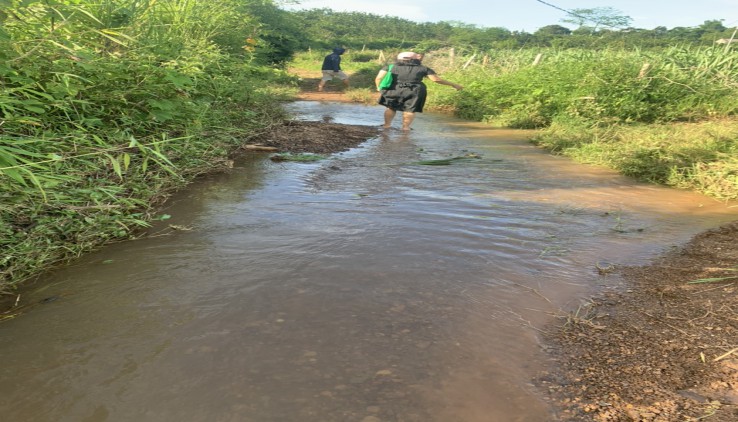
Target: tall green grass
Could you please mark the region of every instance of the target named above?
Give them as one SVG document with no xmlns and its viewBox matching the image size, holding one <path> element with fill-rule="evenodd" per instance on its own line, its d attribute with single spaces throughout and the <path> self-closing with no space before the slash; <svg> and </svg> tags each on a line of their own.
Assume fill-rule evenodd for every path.
<svg viewBox="0 0 738 422">
<path fill-rule="evenodd" d="M 461 84 L 466 88 L 460 92 L 428 82 L 428 109 L 450 111 L 463 118 L 511 128 L 540 129 L 533 142 L 557 154 L 566 154 L 579 161 L 605 165 L 638 179 L 679 188 L 692 189 L 722 200 L 738 199 L 738 134 L 736 130 L 738 107 L 738 51 L 719 47 L 690 48 L 681 46 L 659 51 L 623 50 L 504 50 L 480 52 L 447 49 L 427 52 L 423 62 L 447 79 Z M 361 77 L 356 89 L 365 91 L 367 99 L 374 92 L 373 77 L 383 64 L 392 60 L 397 51 L 347 51 L 345 68 Z M 313 52 L 299 56 L 294 66 L 319 69 L 322 55 Z"/>
<path fill-rule="evenodd" d="M 0 223 L 0 291 L 9 291 L 17 283 L 45 269 L 112 240 L 130 238 L 150 222 L 152 210 L 171 192 L 203 173 L 220 167 L 239 143 L 285 117 L 277 101 L 290 97 L 295 80 L 282 71 L 257 64 L 249 50 L 258 31 L 256 18 L 239 13 L 240 3 L 232 0 L 197 1 L 191 0 L 123 0 L 106 2 L 70 1 L 29 2 L 9 0 L 0 30 Z M 228 54 L 224 42 L 244 44 L 243 54 Z"/>
<path fill-rule="evenodd" d="M 556 122 L 536 135 L 533 142 L 558 154 L 569 156 L 579 162 L 606 166 L 643 181 L 700 192 L 720 200 L 738 200 L 738 120 L 730 119 L 687 123 L 680 123 L 640 125 L 593 126 L 580 122 L 566 121 Z"/>
<path fill-rule="evenodd" d="M 619 50 L 593 51 L 566 50 L 541 52 L 543 58 L 538 65 L 534 65 L 531 51 L 487 56 L 491 64 L 483 65 L 477 62 L 464 69 L 453 67 L 447 75 L 467 87 L 463 95 L 449 95 L 441 91 L 441 96 L 436 101 L 456 110 L 461 117 L 513 127 L 536 128 L 546 127 L 556 118 L 568 117 L 584 119 L 599 124 L 626 123 L 659 123 L 679 121 L 695 121 L 735 115 L 738 110 L 738 103 L 734 100 L 738 87 L 738 52 L 721 48 L 706 48 L 694 49 L 677 47 L 657 53 Z"/>
<path fill-rule="evenodd" d="M 661 52 L 625 51 L 583 51 L 575 50 L 542 52 L 542 60 L 536 65 L 531 51 L 501 52 L 487 56 L 488 64 L 473 61 L 465 68 L 458 59 L 453 65 L 447 53 L 437 54 L 429 64 L 437 69 L 444 69 L 444 76 L 466 86 L 461 94 L 430 86 L 430 100 L 434 106 L 454 110 L 459 116 L 500 126 L 541 130 L 533 141 L 555 153 L 568 155 L 581 162 L 605 165 L 638 179 L 674 187 L 695 190 L 721 200 L 738 200 L 738 51 L 722 48 L 699 48 L 675 47 Z"/>
</svg>

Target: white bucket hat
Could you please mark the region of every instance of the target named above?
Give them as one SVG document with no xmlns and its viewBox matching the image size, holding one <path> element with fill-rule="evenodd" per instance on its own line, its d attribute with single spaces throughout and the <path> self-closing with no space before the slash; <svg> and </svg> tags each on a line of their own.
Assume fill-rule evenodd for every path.
<svg viewBox="0 0 738 422">
<path fill-rule="evenodd" d="M 420 59 L 420 55 L 414 52 L 402 52 L 398 54 L 397 59 L 400 60 Z"/>
</svg>

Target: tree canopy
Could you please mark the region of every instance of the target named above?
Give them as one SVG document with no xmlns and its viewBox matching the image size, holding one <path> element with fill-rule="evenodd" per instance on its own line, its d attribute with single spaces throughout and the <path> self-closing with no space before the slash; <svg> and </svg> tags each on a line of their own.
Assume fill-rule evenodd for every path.
<svg viewBox="0 0 738 422">
<path fill-rule="evenodd" d="M 691 44 L 710 45 L 720 38 L 730 38 L 732 28 L 726 28 L 719 19 L 705 21 L 702 25 L 690 28 L 678 27 L 673 28 L 659 27 L 652 29 L 631 28 L 632 18 L 615 9 L 608 7 L 599 8 L 575 9 L 569 17 L 561 22 L 570 24 L 573 28 L 553 23 L 543 27 L 531 34 L 523 31 L 513 31 L 499 27 L 488 28 L 456 21 L 426 22 L 420 23 L 401 18 L 360 12 L 337 12 L 327 8 L 293 11 L 295 22 L 301 29 L 300 48 L 330 48 L 338 44 L 352 48 L 400 48 L 421 45 L 468 47 L 473 50 L 552 47 L 585 48 L 614 46 L 623 47 L 663 47 L 686 43 Z"/>
</svg>

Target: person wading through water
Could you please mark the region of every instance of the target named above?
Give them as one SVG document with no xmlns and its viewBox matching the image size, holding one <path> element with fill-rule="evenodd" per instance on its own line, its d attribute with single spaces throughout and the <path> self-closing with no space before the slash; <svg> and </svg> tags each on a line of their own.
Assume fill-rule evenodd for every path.
<svg viewBox="0 0 738 422">
<path fill-rule="evenodd" d="M 387 65 L 381 69 L 375 79 L 375 84 L 380 92 L 379 104 L 386 107 L 384 114 L 384 123 L 383 128 L 390 128 L 397 111 L 402 111 L 402 131 L 410 130 L 416 113 L 422 113 L 427 96 L 427 86 L 422 82 L 425 77 L 436 83 L 453 87 L 458 91 L 464 89 L 461 85 L 442 79 L 431 69 L 421 64 L 423 55 L 412 52 L 403 52 L 397 55 L 397 60 L 390 71 Z M 380 89 L 380 83 L 389 70 L 393 75 L 393 83 L 389 88 L 384 90 Z"/>
<path fill-rule="evenodd" d="M 334 48 L 332 53 L 326 56 L 325 57 L 322 66 L 322 78 L 318 86 L 318 91 L 322 92 L 327 82 L 335 78 L 341 79 L 347 90 L 349 87 L 349 82 L 348 75 L 341 70 L 341 56 L 346 50 L 342 48 Z"/>
</svg>

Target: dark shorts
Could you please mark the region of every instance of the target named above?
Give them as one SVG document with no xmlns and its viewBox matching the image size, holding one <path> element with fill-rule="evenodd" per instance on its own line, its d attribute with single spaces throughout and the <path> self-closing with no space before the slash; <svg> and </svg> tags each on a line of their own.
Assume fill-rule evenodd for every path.
<svg viewBox="0 0 738 422">
<path fill-rule="evenodd" d="M 382 91 L 379 101 L 379 104 L 396 111 L 416 112 L 421 113 L 423 110 L 427 95 L 426 85 L 422 84 L 407 84 L 397 83 L 394 88 Z"/>
</svg>

